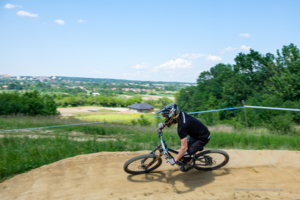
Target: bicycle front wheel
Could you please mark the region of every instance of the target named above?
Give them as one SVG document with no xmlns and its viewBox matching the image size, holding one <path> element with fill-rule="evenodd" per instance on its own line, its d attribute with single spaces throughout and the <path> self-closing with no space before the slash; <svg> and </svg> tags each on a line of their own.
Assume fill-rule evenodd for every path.
<svg viewBox="0 0 300 200">
<path fill-rule="evenodd" d="M 155 156 L 152 154 L 148 154 L 146 155 L 142 155 L 132 158 L 125 163 L 123 167 L 124 171 L 130 174 L 135 174 L 133 175 L 147 173 L 156 169 L 162 164 L 162 159 L 160 158 L 157 160 L 155 160 Z M 154 161 L 151 166 L 147 167 L 152 161 Z"/>
<path fill-rule="evenodd" d="M 229 155 L 224 151 L 220 150 L 207 150 L 195 155 L 194 157 L 194 161 L 196 165 L 195 168 L 195 169 L 205 171 L 209 171 L 214 170 L 220 168 L 224 166 L 228 163 L 229 159 Z"/>
</svg>

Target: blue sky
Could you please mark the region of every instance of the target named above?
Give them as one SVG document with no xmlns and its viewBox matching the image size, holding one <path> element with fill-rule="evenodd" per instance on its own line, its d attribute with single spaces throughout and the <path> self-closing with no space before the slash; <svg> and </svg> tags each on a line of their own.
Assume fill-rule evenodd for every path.
<svg viewBox="0 0 300 200">
<path fill-rule="evenodd" d="M 208 70 L 218 63 L 234 63 L 235 56 L 240 52 L 246 53 L 251 48 L 264 54 L 269 52 L 274 53 L 284 45 L 292 43 L 300 47 L 300 0 L 247 1 L 132 1 L 123 0 L 97 1 L 73 1 L 69 0 L 59 1 L 55 0 L 47 1 L 16 0 L 6 1 L 0 0 L 0 74 L 9 74 L 17 76 L 63 76 L 163 81 L 195 82 L 200 72 Z"/>
</svg>

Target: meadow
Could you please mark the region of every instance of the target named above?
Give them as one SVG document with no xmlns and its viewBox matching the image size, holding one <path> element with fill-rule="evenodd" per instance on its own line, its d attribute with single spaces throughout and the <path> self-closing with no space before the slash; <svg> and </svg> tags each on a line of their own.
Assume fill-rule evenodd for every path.
<svg viewBox="0 0 300 200">
<path fill-rule="evenodd" d="M 76 118 L 83 121 L 95 122 L 108 121 L 123 120 L 125 121 L 120 121 L 116 123 L 131 124 L 131 120 L 133 119 L 137 119 L 141 117 L 141 114 L 118 114 L 104 113 L 100 114 L 94 113 L 96 114 L 90 113 L 92 114 L 84 115 L 76 115 Z M 145 113 L 147 114 L 142 114 L 144 118 L 145 117 L 154 117 L 159 115 L 149 114 Z M 150 121 L 154 123 L 156 121 L 158 121 L 154 118 L 149 118 Z M 159 117 L 161 117 L 160 115 Z M 115 123 L 117 122 L 113 122 Z"/>
</svg>

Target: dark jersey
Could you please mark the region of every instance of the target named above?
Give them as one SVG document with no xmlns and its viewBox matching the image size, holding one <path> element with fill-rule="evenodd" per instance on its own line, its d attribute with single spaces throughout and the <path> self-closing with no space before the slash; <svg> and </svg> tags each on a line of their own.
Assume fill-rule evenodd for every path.
<svg viewBox="0 0 300 200">
<path fill-rule="evenodd" d="M 207 128 L 202 122 L 195 118 L 181 111 L 179 115 L 178 123 L 178 127 L 177 129 L 180 139 L 184 139 L 188 135 L 194 139 L 197 140 L 205 140 L 209 138 L 210 134 L 209 130 Z"/>
</svg>

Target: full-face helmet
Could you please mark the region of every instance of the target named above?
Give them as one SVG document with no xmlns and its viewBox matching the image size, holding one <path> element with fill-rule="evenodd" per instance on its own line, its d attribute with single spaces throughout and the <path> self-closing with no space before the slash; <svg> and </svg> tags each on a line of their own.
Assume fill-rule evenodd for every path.
<svg viewBox="0 0 300 200">
<path fill-rule="evenodd" d="M 180 111 L 175 103 L 173 103 L 168 105 L 156 112 L 156 114 L 162 114 L 166 119 L 165 125 L 169 127 L 174 123 L 178 122 L 177 121 L 178 116 L 179 118 Z"/>
</svg>

